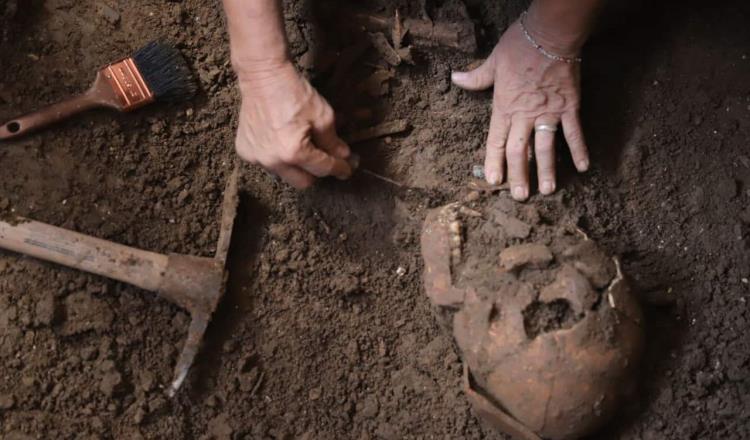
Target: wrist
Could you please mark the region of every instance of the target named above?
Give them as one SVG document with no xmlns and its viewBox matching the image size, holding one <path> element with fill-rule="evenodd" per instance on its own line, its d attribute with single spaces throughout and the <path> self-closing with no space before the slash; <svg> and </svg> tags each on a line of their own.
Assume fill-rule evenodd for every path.
<svg viewBox="0 0 750 440">
<path fill-rule="evenodd" d="M 571 26 L 562 19 L 539 11 L 532 6 L 527 12 L 524 21 L 525 27 L 529 33 L 541 46 L 550 51 L 564 57 L 577 57 L 588 37 L 589 30 L 576 25 Z"/>
<path fill-rule="evenodd" d="M 263 82 L 278 76 L 281 73 L 290 69 L 295 70 L 291 60 L 285 55 L 281 56 L 257 57 L 239 57 L 232 56 L 232 65 L 235 72 L 241 85 L 244 84 L 258 82 Z"/>
</svg>

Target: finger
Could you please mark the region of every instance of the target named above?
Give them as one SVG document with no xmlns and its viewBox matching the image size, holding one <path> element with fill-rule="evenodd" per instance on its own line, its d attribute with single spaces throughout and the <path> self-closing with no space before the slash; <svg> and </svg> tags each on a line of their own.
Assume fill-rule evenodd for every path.
<svg viewBox="0 0 750 440">
<path fill-rule="evenodd" d="M 520 201 L 527 199 L 529 195 L 528 163 L 529 159 L 529 140 L 533 125 L 533 120 L 524 118 L 517 118 L 512 121 L 506 148 L 506 153 L 508 168 L 508 180 L 513 198 Z"/>
<path fill-rule="evenodd" d="M 333 156 L 315 146 L 309 138 L 304 141 L 301 149 L 292 162 L 300 168 L 317 177 L 334 176 L 340 179 L 347 179 L 351 176 L 352 172 L 351 166 L 344 160 Z"/>
<path fill-rule="evenodd" d="M 506 144 L 510 127 L 510 122 L 506 116 L 497 111 L 493 111 L 491 118 L 486 147 L 485 168 L 485 174 L 487 182 L 492 185 L 500 184 L 504 180 L 505 162 Z"/>
<path fill-rule="evenodd" d="M 588 170 L 590 164 L 588 151 L 585 142 L 579 116 L 577 111 L 570 111 L 562 115 L 562 124 L 565 138 L 571 152 L 572 157 L 576 167 L 579 172 L 583 172 Z"/>
<path fill-rule="evenodd" d="M 277 165 L 268 166 L 267 169 L 274 174 L 278 176 L 290 185 L 297 189 L 306 189 L 313 185 L 316 179 L 313 175 L 295 166 L 283 164 L 275 164 Z"/>
<path fill-rule="evenodd" d="M 554 146 L 555 132 L 548 129 L 535 129 L 534 148 L 535 152 L 539 186 L 539 193 L 547 195 L 552 193 L 556 190 L 555 173 L 555 150 Z M 552 127 L 556 127 L 559 121 L 552 117 L 545 116 L 538 118 L 535 122 L 535 127 L 543 126 Z"/>
<path fill-rule="evenodd" d="M 342 159 L 348 158 L 351 153 L 349 147 L 336 133 L 334 116 L 332 111 L 329 111 L 320 119 L 313 121 L 312 132 L 312 138 L 314 145 L 337 158 Z"/>
<path fill-rule="evenodd" d="M 490 58 L 477 68 L 468 72 L 453 71 L 451 75 L 452 82 L 459 87 L 466 90 L 475 91 L 484 90 L 493 85 L 495 72 L 494 65 Z"/>
</svg>

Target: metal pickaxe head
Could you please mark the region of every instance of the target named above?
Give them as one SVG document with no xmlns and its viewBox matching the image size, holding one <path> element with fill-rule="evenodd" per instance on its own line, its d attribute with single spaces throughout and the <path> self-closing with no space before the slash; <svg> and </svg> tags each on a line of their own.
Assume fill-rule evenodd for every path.
<svg viewBox="0 0 750 440">
<path fill-rule="evenodd" d="M 168 263 L 159 292 L 163 296 L 179 306 L 190 312 L 192 319 L 185 344 L 176 364 L 173 381 L 168 392 L 170 397 L 174 396 L 183 383 L 195 359 L 209 322 L 224 293 L 227 279 L 226 263 L 239 201 L 239 166 L 235 166 L 227 184 L 222 205 L 222 217 L 219 234 L 219 240 L 214 258 L 195 257 L 176 254 L 169 255 Z"/>
</svg>

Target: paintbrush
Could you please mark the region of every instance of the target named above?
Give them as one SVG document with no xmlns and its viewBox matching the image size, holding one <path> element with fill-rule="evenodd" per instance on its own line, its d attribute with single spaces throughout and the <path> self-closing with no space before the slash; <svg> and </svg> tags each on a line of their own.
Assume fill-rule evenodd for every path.
<svg viewBox="0 0 750 440">
<path fill-rule="evenodd" d="M 154 102 L 176 102 L 192 98 L 197 90 L 197 84 L 184 59 L 178 50 L 166 43 L 159 41 L 152 41 L 137 51 L 132 56 L 107 65 L 99 71 L 91 88 L 82 94 L 11 120 L 0 126 L 0 140 L 12 139 L 60 121 L 87 110 L 102 107 L 111 108 L 124 112 L 128 112 Z"/>
</svg>

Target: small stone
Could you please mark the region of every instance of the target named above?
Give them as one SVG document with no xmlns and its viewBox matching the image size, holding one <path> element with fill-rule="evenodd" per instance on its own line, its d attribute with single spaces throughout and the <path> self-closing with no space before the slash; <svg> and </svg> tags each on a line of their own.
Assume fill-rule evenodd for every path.
<svg viewBox="0 0 750 440">
<path fill-rule="evenodd" d="M 149 371 L 145 370 L 140 373 L 140 387 L 144 392 L 148 392 L 154 389 L 155 383 L 155 378 L 153 373 Z"/>
<path fill-rule="evenodd" d="M 476 201 L 480 198 L 480 193 L 477 191 L 471 191 L 464 197 L 464 201 L 467 203 L 475 202 Z"/>
<path fill-rule="evenodd" d="M 184 205 L 185 201 L 186 201 L 190 194 L 188 190 L 187 189 L 183 189 L 178 195 L 177 200 L 178 205 L 180 206 Z"/>
<path fill-rule="evenodd" d="M 15 399 L 13 395 L 0 394 L 0 410 L 8 410 L 12 409 L 15 405 Z"/>
<path fill-rule="evenodd" d="M 98 353 L 98 349 L 95 347 L 88 346 L 90 347 L 85 347 L 81 350 L 80 355 L 82 359 L 88 361 L 92 360 L 96 357 Z"/>
<path fill-rule="evenodd" d="M 146 412 L 143 407 L 139 406 L 136 410 L 134 415 L 133 418 L 134 423 L 137 425 L 141 424 L 144 420 L 146 416 Z"/>
<path fill-rule="evenodd" d="M 309 400 L 314 401 L 318 400 L 321 396 L 322 394 L 322 390 L 319 386 L 315 388 L 311 389 L 308 394 Z"/>
<path fill-rule="evenodd" d="M 48 326 L 53 323 L 55 316 L 55 312 L 54 295 L 50 292 L 46 292 L 40 301 L 36 302 L 34 321 L 35 326 Z"/>
<path fill-rule="evenodd" d="M 234 433 L 233 423 L 232 422 L 227 414 L 221 414 L 209 422 L 208 429 L 211 435 L 211 438 L 218 440 L 231 440 Z"/>
<path fill-rule="evenodd" d="M 478 179 L 483 179 L 485 178 L 485 174 L 484 167 L 481 165 L 473 165 L 472 170 L 472 176 Z"/>
<path fill-rule="evenodd" d="M 99 388 L 102 393 L 108 397 L 112 397 L 114 395 L 119 391 L 123 383 L 122 375 L 116 371 L 112 371 L 104 375 L 100 384 Z"/>
<path fill-rule="evenodd" d="M 226 341 L 225 341 L 223 345 L 222 346 L 222 351 L 225 353 L 230 353 L 234 352 L 237 348 L 237 343 L 234 339 L 230 339 Z"/>
<path fill-rule="evenodd" d="M 375 396 L 370 395 L 365 398 L 364 401 L 357 403 L 357 412 L 359 416 L 365 419 L 371 419 L 376 417 L 379 411 L 379 404 Z"/>
<path fill-rule="evenodd" d="M 35 377 L 31 376 L 24 376 L 21 378 L 21 382 L 24 387 L 26 387 L 30 388 L 35 386 L 36 382 L 36 381 Z"/>
<path fill-rule="evenodd" d="M 157 120 L 151 126 L 151 132 L 154 134 L 160 134 L 164 131 L 165 127 L 165 123 Z"/>
<path fill-rule="evenodd" d="M 167 191 L 175 191 L 180 188 L 185 184 L 185 181 L 182 176 L 176 176 L 168 181 L 166 187 Z"/>
<path fill-rule="evenodd" d="M 104 359 L 99 365 L 99 370 L 103 372 L 110 372 L 115 370 L 115 364 L 113 360 L 109 359 Z"/>
<path fill-rule="evenodd" d="M 158 396 L 149 401 L 148 406 L 149 414 L 161 414 L 167 407 L 167 402 L 162 396 Z"/>
<path fill-rule="evenodd" d="M 103 3 L 98 3 L 98 10 L 99 14 L 103 16 L 110 24 L 115 25 L 119 23 L 121 17 L 119 12 L 110 6 Z"/>
<path fill-rule="evenodd" d="M 215 408 L 218 407 L 219 403 L 219 399 L 214 395 L 212 395 L 207 398 L 205 402 L 207 407 L 211 408 Z"/>
</svg>

